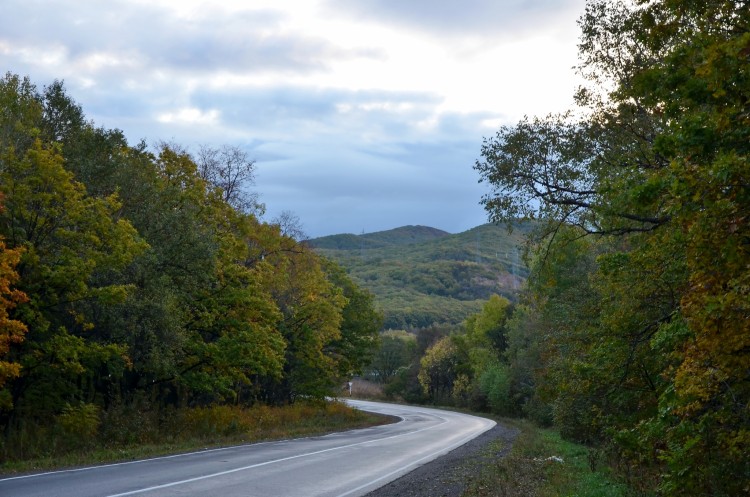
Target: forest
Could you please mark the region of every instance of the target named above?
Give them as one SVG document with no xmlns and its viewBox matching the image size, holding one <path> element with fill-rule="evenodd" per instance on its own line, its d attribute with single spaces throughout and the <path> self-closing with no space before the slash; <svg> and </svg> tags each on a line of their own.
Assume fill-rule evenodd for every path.
<svg viewBox="0 0 750 497">
<path fill-rule="evenodd" d="M 460 326 L 425 328 L 418 333 L 390 332 L 384 336 L 373 364 L 373 378 L 384 382 L 386 394 L 411 400 L 487 409 L 503 415 L 527 417 L 542 425 L 553 425 L 565 438 L 588 445 L 590 466 L 609 465 L 636 495 L 693 496 L 734 496 L 750 494 L 750 160 L 750 9 L 745 1 L 664 0 L 653 2 L 591 1 L 580 19 L 579 72 L 585 82 L 575 96 L 576 107 L 561 115 L 525 118 L 485 139 L 474 168 L 491 191 L 481 200 L 493 221 L 512 225 L 520 219 L 534 220 L 535 229 L 527 234 L 528 279 L 516 303 L 496 295 Z"/>
<path fill-rule="evenodd" d="M 528 271 L 523 259 L 523 238 L 532 228 L 532 222 L 513 223 L 514 229 L 510 234 L 502 225 L 486 224 L 455 235 L 426 226 L 406 226 L 386 231 L 358 235 L 348 234 L 334 235 L 308 240 L 304 242 L 318 253 L 337 262 L 358 285 L 373 293 L 375 306 L 383 313 L 385 330 L 416 329 L 429 327 L 435 324 L 461 324 L 468 315 L 478 312 L 487 298 L 494 294 L 503 295 L 514 302 Z"/>
<path fill-rule="evenodd" d="M 0 81 L 0 454 L 0 462 L 54 453 L 56 445 L 81 448 L 100 439 L 112 445 L 141 439 L 151 418 L 168 425 L 178 409 L 223 406 L 288 405 L 299 399 L 324 399 L 366 364 L 377 340 L 382 318 L 373 308 L 371 295 L 354 284 L 340 267 L 300 244 L 293 216 L 263 222 L 263 206 L 251 192 L 254 164 L 239 147 L 201 147 L 192 153 L 174 143 L 129 144 L 119 130 L 102 128 L 89 121 L 59 80 L 40 89 L 27 78 L 8 73 Z"/>
</svg>

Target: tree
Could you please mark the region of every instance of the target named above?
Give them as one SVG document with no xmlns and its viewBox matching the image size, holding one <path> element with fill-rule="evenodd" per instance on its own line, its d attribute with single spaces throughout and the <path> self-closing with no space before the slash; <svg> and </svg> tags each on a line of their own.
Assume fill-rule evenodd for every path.
<svg viewBox="0 0 750 497">
<path fill-rule="evenodd" d="M 453 388 L 453 383 L 457 376 L 457 367 L 459 363 L 458 350 L 451 337 L 444 337 L 430 347 L 420 361 L 419 381 L 425 392 L 433 402 L 439 402 L 447 399 Z"/>
<path fill-rule="evenodd" d="M 512 307 L 510 301 L 503 297 L 493 294 L 484 304 L 480 313 L 470 316 L 466 321 L 465 325 L 468 338 L 472 346 L 476 348 L 486 348 L 491 350 L 493 354 L 497 357 L 507 349 L 507 341 L 505 325 L 512 311 Z"/>
<path fill-rule="evenodd" d="M 750 64 L 750 14 L 744 1 L 704 2 L 668 1 L 645 7 L 639 17 L 646 28 L 640 35 L 645 42 L 665 52 L 661 63 L 646 68 L 636 76 L 631 94 L 640 95 L 651 108 L 660 108 L 669 124 L 654 145 L 670 161 L 669 206 L 684 238 L 689 282 L 679 304 L 690 336 L 681 350 L 684 356 L 674 372 L 674 397 L 662 399 L 675 405 L 677 416 L 667 434 L 673 448 L 665 458 L 673 471 L 684 476 L 667 478 L 665 489 L 676 494 L 684 485 L 694 492 L 740 493 L 750 485 L 750 461 L 733 465 L 731 456 L 750 451 L 750 420 L 745 409 L 750 398 L 750 378 L 747 374 L 750 345 L 750 292 L 749 243 L 750 188 L 746 182 L 750 168 L 750 121 L 747 116 L 750 82 L 747 69 Z"/>
<path fill-rule="evenodd" d="M 70 328 L 63 305 L 55 316 L 54 284 L 43 284 L 45 290 L 19 312 L 41 307 L 58 320 L 40 321 L 42 329 L 58 330 L 46 339 L 33 325 L 31 342 L 24 349 L 48 342 L 67 354 L 65 366 L 72 376 L 84 374 L 83 393 L 73 385 L 56 391 L 88 400 L 104 397 L 104 403 L 127 401 L 140 390 L 149 389 L 160 402 L 193 402 L 198 400 L 235 398 L 252 374 L 280 374 L 284 344 L 275 328 L 279 315 L 270 293 L 260 287 L 261 278 L 239 263 L 249 250 L 237 238 L 247 222 L 228 205 L 215 189 L 198 176 L 196 166 L 186 154 L 164 147 L 154 155 L 141 146 L 130 148 L 120 132 L 96 128 L 85 122 L 80 107 L 66 95 L 62 83 L 56 82 L 40 95 L 30 83 L 8 76 L 2 90 L 8 108 L 16 110 L 8 118 L 30 117 L 25 133 L 38 134 L 48 140 L 26 148 L 25 155 L 39 159 L 24 170 L 9 144 L 3 168 L 12 178 L 3 185 L 13 189 L 11 227 L 15 243 L 29 243 L 32 250 L 27 252 L 41 257 L 42 268 L 55 243 L 63 246 L 81 240 L 70 260 L 51 255 L 58 266 L 71 265 L 72 277 L 62 277 L 70 293 L 77 284 L 81 292 L 68 305 L 81 322 Z M 117 214 L 123 227 L 132 223 L 149 246 L 140 239 L 134 256 L 119 267 L 86 260 L 86 251 L 106 242 L 96 223 L 104 225 L 108 215 L 103 206 Z M 22 378 L 13 385 L 20 395 L 32 385 L 48 388 L 55 378 Z M 76 206 L 79 199 L 102 210 L 85 218 L 88 224 L 67 220 L 82 211 Z M 85 288 L 122 289 L 116 297 L 85 298 Z M 96 362 L 94 351 L 101 345 L 118 357 L 105 364 Z M 76 227 L 61 242 L 56 238 L 70 224 Z M 72 175 L 91 186 L 92 195 Z M 22 241 L 29 231 L 34 240 Z M 30 284 L 37 279 L 23 277 Z M 45 160 L 51 152 L 55 160 Z M 22 270 L 31 270 L 27 262 Z"/>
<path fill-rule="evenodd" d="M 10 407 L 9 403 L 8 392 L 3 388 L 7 381 L 20 376 L 21 366 L 16 362 L 7 360 L 11 344 L 17 344 L 23 341 L 25 335 L 28 330 L 25 324 L 19 320 L 10 318 L 9 312 L 18 305 L 28 301 L 28 297 L 21 291 L 11 287 L 18 282 L 18 274 L 15 268 L 19 264 L 22 251 L 20 248 L 15 250 L 8 249 L 0 237 L 0 409 L 6 409 Z M 0 203 L 0 212 L 3 208 Z"/>
<path fill-rule="evenodd" d="M 41 127 L 44 141 L 55 142 L 66 144 L 74 140 L 74 136 L 86 127 L 83 109 L 67 95 L 63 81 L 56 80 L 44 89 L 41 98 L 43 109 Z"/>
<path fill-rule="evenodd" d="M 514 307 L 514 311 L 508 322 L 508 347 L 505 356 L 508 366 L 510 404 L 515 411 L 529 418 L 543 426 L 548 426 L 552 424 L 552 410 L 549 401 L 545 398 L 541 387 L 545 382 L 545 368 L 550 357 L 546 335 L 548 328 L 535 302 L 527 301 Z M 530 295 L 527 293 L 524 298 L 529 299 Z"/>
<path fill-rule="evenodd" d="M 262 223 L 252 218 L 254 228 L 248 231 L 244 240 L 249 249 L 244 264 L 258 272 L 263 286 L 270 294 L 282 317 L 276 325 L 285 342 L 284 368 L 280 377 L 262 377 L 259 381 L 260 387 L 258 397 L 269 403 L 289 403 L 302 396 L 318 398 L 331 394 L 337 384 L 339 360 L 331 346 L 342 338 L 342 311 L 346 304 L 342 289 L 335 286 L 326 275 L 324 262 L 310 249 L 292 238 L 282 235 L 278 225 Z"/>
<path fill-rule="evenodd" d="M 589 82 L 577 95 L 580 112 L 530 120 L 502 129 L 494 139 L 486 140 L 475 169 L 494 189 L 483 201 L 493 219 L 506 221 L 514 216 L 542 217 L 537 265 L 543 272 L 532 273 L 534 307 L 556 331 L 543 382 L 550 386 L 557 422 L 570 429 L 568 435 L 610 443 L 621 457 L 645 471 L 642 483 L 663 473 L 659 490 L 667 495 L 734 495 L 747 490 L 750 461 L 732 462 L 748 450 L 750 425 L 745 408 L 750 397 L 748 307 L 748 161 L 750 125 L 747 115 L 750 11 L 744 1 L 663 0 L 637 3 L 591 1 L 581 19 L 580 70 Z M 593 235 L 601 237 L 589 247 L 598 256 L 579 278 L 580 294 L 569 294 L 575 304 L 561 300 L 569 247 L 582 248 L 576 239 Z"/>
<path fill-rule="evenodd" d="M 205 145 L 200 147 L 196 154 L 195 161 L 198 167 L 198 173 L 201 178 L 210 184 L 220 189 L 224 201 L 239 211 L 256 214 L 262 214 L 264 207 L 260 202 L 257 194 L 250 192 L 246 189 L 254 184 L 255 162 L 249 158 L 247 152 L 236 146 L 226 145 L 220 148 L 213 148 Z"/>
<path fill-rule="evenodd" d="M 339 338 L 329 343 L 326 347 L 325 353 L 336 361 L 339 378 L 349 378 L 355 375 L 362 374 L 364 367 L 372 361 L 374 351 L 378 347 L 380 338 L 379 333 L 383 320 L 382 315 L 375 309 L 373 301 L 375 297 L 369 291 L 359 288 L 346 274 L 343 269 L 332 261 L 325 259 L 321 259 L 322 264 L 328 279 L 333 285 L 341 290 L 346 302 L 342 310 L 342 319 Z"/>
<path fill-rule="evenodd" d="M 25 150 L 33 144 L 35 135 L 38 131 L 43 111 L 36 88 L 28 77 L 22 78 L 9 72 L 0 81 L 0 107 L 3 111 L 0 115 L 0 149 L 13 149 L 18 154 L 23 154 Z"/>
<path fill-rule="evenodd" d="M 100 340 L 90 333 L 93 315 L 88 312 L 93 301 L 104 305 L 124 300 L 128 291 L 127 285 L 109 281 L 100 283 L 100 276 L 120 273 L 146 247 L 130 223 L 115 216 L 120 205 L 114 196 L 102 199 L 87 197 L 84 186 L 73 180 L 72 175 L 62 167 L 63 159 L 57 146 L 44 147 L 37 139 L 21 158 L 16 156 L 12 148 L 4 151 L 0 157 L 3 168 L 0 172 L 0 191 L 6 196 L 5 209 L 0 215 L 0 232 L 12 248 L 24 250 L 17 270 L 20 277 L 18 288 L 26 294 L 28 302 L 14 310 L 14 317 L 27 325 L 29 330 L 26 340 L 18 345 L 14 353 L 22 367 L 21 374 L 11 385 L 14 405 L 31 390 L 40 388 L 49 393 L 48 400 L 53 404 L 55 397 L 70 393 L 74 377 L 87 369 L 108 361 L 125 366 L 127 359 L 121 346 L 115 342 Z"/>
<path fill-rule="evenodd" d="M 299 242 L 307 238 L 301 221 L 297 215 L 290 211 L 286 210 L 281 212 L 281 214 L 272 220 L 271 223 L 279 226 L 282 235 L 289 237 Z"/>
<path fill-rule="evenodd" d="M 396 377 L 399 372 L 404 370 L 409 367 L 415 354 L 416 344 L 416 337 L 405 332 L 395 332 L 391 331 L 381 334 L 379 346 L 369 366 L 370 371 L 377 381 L 386 384 Z"/>
</svg>

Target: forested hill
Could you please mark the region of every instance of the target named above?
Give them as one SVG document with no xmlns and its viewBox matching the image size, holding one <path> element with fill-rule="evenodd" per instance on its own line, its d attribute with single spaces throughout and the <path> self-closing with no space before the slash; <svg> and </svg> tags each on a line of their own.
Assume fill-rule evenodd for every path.
<svg viewBox="0 0 750 497">
<path fill-rule="evenodd" d="M 378 306 L 384 313 L 386 329 L 401 329 L 425 327 L 437 323 L 461 323 L 469 314 L 478 312 L 488 297 L 494 293 L 514 299 L 528 272 L 521 259 L 521 241 L 529 225 L 517 225 L 510 235 L 505 227 L 486 224 L 458 234 L 452 234 L 433 228 L 421 226 L 407 226 L 381 232 L 358 235 L 350 234 L 334 235 L 308 240 L 308 245 L 343 266 L 355 282 L 373 292 Z"/>
<path fill-rule="evenodd" d="M 450 233 L 434 228 L 423 226 L 406 226 L 390 230 L 358 235 L 350 234 L 341 234 L 322 237 L 309 241 L 312 246 L 319 249 L 348 250 L 373 249 L 431 241 L 445 237 L 450 236 Z"/>
</svg>

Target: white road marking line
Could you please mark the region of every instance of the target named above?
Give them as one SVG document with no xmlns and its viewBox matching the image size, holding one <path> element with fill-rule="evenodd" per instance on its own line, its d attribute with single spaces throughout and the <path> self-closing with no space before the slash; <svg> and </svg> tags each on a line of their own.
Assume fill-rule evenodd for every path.
<svg viewBox="0 0 750 497">
<path fill-rule="evenodd" d="M 0 482 L 22 479 L 26 479 L 64 473 L 71 473 L 98 470 L 97 469 L 121 466 L 139 464 L 153 461 L 184 457 L 200 454 L 223 451 L 246 447 L 265 445 L 276 443 L 290 442 L 294 441 L 305 440 L 314 437 L 304 437 L 300 438 L 276 440 L 261 442 L 256 442 L 202 450 L 136 460 L 105 464 L 80 468 L 76 468 L 30 474 L 4 478 L 0 478 Z M 323 436 L 337 435 L 344 432 L 337 432 Z M 399 422 L 393 424 L 399 424 L 405 421 L 403 417 Z M 355 432 L 360 430 L 351 430 Z"/>
<path fill-rule="evenodd" d="M 447 453 L 459 447 L 465 443 L 478 436 L 480 434 L 474 434 L 465 438 L 446 449 L 439 450 L 410 463 L 397 470 L 391 472 L 362 485 L 337 496 L 338 497 L 345 497 L 357 492 L 365 488 L 399 473 L 406 469 L 415 466 L 424 461 L 441 454 L 442 453 Z M 493 423 L 485 432 L 497 424 Z"/>
<path fill-rule="evenodd" d="M 272 464 L 300 458 L 343 449 L 411 435 L 436 428 L 448 422 L 447 419 L 436 416 L 443 421 L 439 424 L 418 430 L 382 438 L 355 443 L 312 452 L 273 460 L 233 469 L 178 481 L 117 494 L 110 495 L 106 497 L 122 497 L 144 493 L 155 490 L 162 489 L 226 475 Z"/>
<path fill-rule="evenodd" d="M 244 446 L 242 445 L 236 445 L 238 446 L 223 447 L 212 449 L 206 449 L 198 451 L 156 457 L 116 463 L 105 464 L 94 466 L 90 466 L 82 468 L 76 468 L 23 475 L 0 479 L 0 483 L 7 481 L 21 479 L 26 479 L 64 473 L 72 473 L 96 470 L 98 469 L 136 464 L 159 460 L 175 458 L 207 453 L 227 450 Z M 274 442 L 261 442 L 254 444 L 245 444 L 248 445 L 258 445 L 272 443 Z M 275 442 L 281 442 L 289 440 L 280 440 Z"/>
</svg>

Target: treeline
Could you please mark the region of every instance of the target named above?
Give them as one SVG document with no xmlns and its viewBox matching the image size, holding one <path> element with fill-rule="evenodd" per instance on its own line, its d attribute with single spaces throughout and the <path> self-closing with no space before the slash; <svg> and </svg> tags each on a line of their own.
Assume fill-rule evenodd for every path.
<svg viewBox="0 0 750 497">
<path fill-rule="evenodd" d="M 512 402 L 507 397 L 507 390 L 501 382 L 507 380 L 507 369 L 504 358 L 508 348 L 508 323 L 515 307 L 508 299 L 494 294 L 482 305 L 479 313 L 472 314 L 460 325 L 434 325 L 410 331 L 399 330 L 386 332 L 382 335 L 380 344 L 368 369 L 370 379 L 383 384 L 386 396 L 414 403 L 429 403 L 467 407 L 477 411 L 487 411 L 494 410 L 503 414 L 515 414 L 504 408 Z"/>
<path fill-rule="evenodd" d="M 367 362 L 382 320 L 372 307 L 372 295 L 359 289 L 338 266 L 311 251 L 293 237 L 296 228 L 288 216 L 275 223 L 260 220 L 263 207 L 249 191 L 254 165 L 238 147 L 202 148 L 192 155 L 174 144 L 159 144 L 153 151 L 143 143 L 130 146 L 120 131 L 95 127 L 58 81 L 40 90 L 28 80 L 10 73 L 0 80 L 0 423 L 5 455 L 19 443 L 18 434 L 33 423 L 50 426 L 57 420 L 93 417 L 95 425 L 109 409 L 136 404 L 152 409 L 221 404 L 286 404 L 300 397 L 323 398 Z"/>
<path fill-rule="evenodd" d="M 476 169 L 493 190 L 483 201 L 495 221 L 511 221 L 520 216 L 536 218 L 539 224 L 529 240 L 528 263 L 531 271 L 523 294 L 513 309 L 497 297 L 459 331 L 437 341 L 418 360 L 398 369 L 405 378 L 417 377 L 428 400 L 490 407 L 506 415 L 523 415 L 558 428 L 564 436 L 591 446 L 591 464 L 610 463 L 639 495 L 738 496 L 750 493 L 750 159 L 750 10 L 740 1 L 701 2 L 683 1 L 628 2 L 590 1 L 581 19 L 580 72 L 589 83 L 576 94 L 578 107 L 567 114 L 524 120 L 486 140 Z M 406 353 L 419 347 L 398 336 Z M 380 350 L 377 361 L 399 355 Z"/>
<path fill-rule="evenodd" d="M 429 326 L 410 331 L 390 330 L 382 335 L 379 346 L 368 369 L 369 378 L 383 384 L 386 396 L 414 403 L 428 403 L 466 407 L 479 411 L 494 411 L 509 415 L 521 414 L 520 408 L 515 411 L 507 409 L 513 401 L 508 396 L 508 391 L 497 382 L 507 381 L 507 356 L 509 344 L 509 322 L 517 307 L 504 297 L 493 295 L 484 302 L 479 313 L 471 314 L 459 325 L 446 324 Z"/>
</svg>

